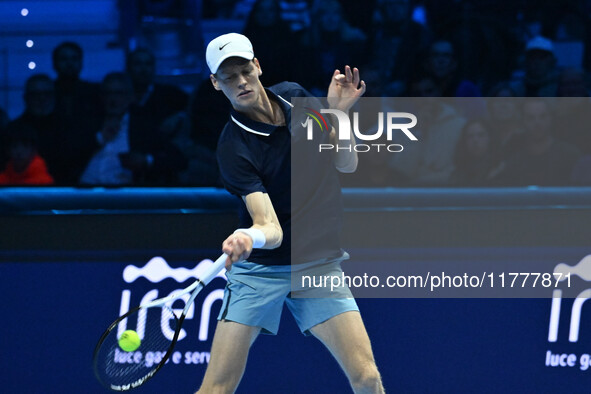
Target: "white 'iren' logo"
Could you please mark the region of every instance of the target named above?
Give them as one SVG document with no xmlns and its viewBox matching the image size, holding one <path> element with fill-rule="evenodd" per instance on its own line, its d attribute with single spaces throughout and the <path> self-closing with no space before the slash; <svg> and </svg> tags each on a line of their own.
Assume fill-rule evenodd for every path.
<svg viewBox="0 0 591 394">
<path fill-rule="evenodd" d="M 591 298 L 591 289 L 586 289 L 578 295 L 573 303 L 570 322 L 569 337 L 569 342 L 577 342 L 579 337 L 580 322 L 582 306 L 587 300 Z M 558 264 L 554 270 L 554 275 L 562 274 L 561 280 L 564 280 L 566 274 L 576 275 L 586 281 L 591 281 L 591 255 L 587 255 L 577 264 L 573 266 L 563 263 Z M 556 288 L 553 292 L 548 338 L 548 342 L 556 342 L 558 337 L 559 322 L 562 299 L 562 290 Z"/>
<path fill-rule="evenodd" d="M 141 268 L 131 265 L 126 266 L 123 272 L 123 279 L 128 283 L 132 283 L 140 277 L 144 277 L 153 283 L 158 283 L 165 279 L 170 278 L 175 279 L 178 283 L 182 283 L 191 278 L 199 278 L 214 262 L 209 259 L 202 260 L 192 269 L 182 268 L 171 268 L 164 258 L 158 256 L 153 258 Z M 225 279 L 225 270 L 223 270 L 215 276 Z"/>
<path fill-rule="evenodd" d="M 142 276 L 153 283 L 158 283 L 169 277 L 180 283 L 192 278 L 196 279 L 203 275 L 213 263 L 210 259 L 201 260 L 193 269 L 179 268 L 171 268 L 164 258 L 158 256 L 152 258 L 141 268 L 131 265 L 126 266 L 123 271 L 123 279 L 128 283 L 132 283 Z M 211 310 L 214 303 L 223 299 L 223 289 L 213 288 L 202 301 L 198 337 L 200 341 L 208 341 L 209 331 Z M 119 315 L 123 315 L 129 311 L 131 298 L 131 290 L 126 289 L 122 291 Z M 147 316 L 147 312 L 139 313 L 135 327 L 140 339 L 144 339 L 144 332 Z M 159 289 L 152 289 L 143 296 L 139 304 L 144 305 L 159 298 Z M 174 332 L 168 324 L 168 320 L 163 317 L 161 323 L 162 334 L 169 340 L 173 340 Z M 127 319 L 123 319 L 118 326 L 118 338 L 127 328 Z M 193 319 L 196 305 L 192 304 L 186 314 L 185 320 Z M 184 339 L 188 334 L 182 328 L 179 332 L 178 341 Z M 168 305 L 178 317 L 183 310 L 172 308 L 172 305 Z M 215 276 L 226 280 L 224 269 Z M 188 293 L 181 297 L 185 303 L 191 297 Z M 168 295 L 172 294 L 182 289 L 175 289 Z"/>
</svg>

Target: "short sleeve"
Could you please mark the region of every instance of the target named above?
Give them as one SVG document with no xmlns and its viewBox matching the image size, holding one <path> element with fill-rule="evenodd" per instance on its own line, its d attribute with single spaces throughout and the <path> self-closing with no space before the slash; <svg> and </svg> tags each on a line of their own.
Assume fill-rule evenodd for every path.
<svg viewBox="0 0 591 394">
<path fill-rule="evenodd" d="M 241 140 L 226 139 L 222 142 L 221 140 L 217 150 L 217 159 L 223 184 L 226 189 L 232 194 L 239 196 L 245 196 L 251 193 L 258 192 L 267 193 L 262 181 L 254 159 L 252 154 Z"/>
</svg>

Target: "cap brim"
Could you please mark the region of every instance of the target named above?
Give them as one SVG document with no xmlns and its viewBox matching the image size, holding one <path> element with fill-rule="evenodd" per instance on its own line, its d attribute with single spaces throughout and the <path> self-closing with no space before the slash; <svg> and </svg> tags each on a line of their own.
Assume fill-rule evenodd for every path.
<svg viewBox="0 0 591 394">
<path fill-rule="evenodd" d="M 230 53 L 226 54 L 220 58 L 211 70 L 212 74 L 215 74 L 218 70 L 221 64 L 226 60 L 231 57 L 240 57 L 248 60 L 252 60 L 254 58 L 254 54 L 251 52 L 232 52 L 234 53 Z"/>
</svg>

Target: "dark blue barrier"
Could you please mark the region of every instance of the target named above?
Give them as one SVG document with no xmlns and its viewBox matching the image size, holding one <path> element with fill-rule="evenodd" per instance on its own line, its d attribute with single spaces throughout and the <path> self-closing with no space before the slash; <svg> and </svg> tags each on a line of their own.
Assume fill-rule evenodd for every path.
<svg viewBox="0 0 591 394">
<path fill-rule="evenodd" d="M 3 322 L 0 337 L 1 393 L 106 393 L 93 377 L 91 367 L 92 349 L 103 330 L 121 311 L 140 302 L 145 297 L 162 296 L 191 282 L 190 278 L 180 283 L 166 275 L 156 284 L 143 276 L 126 280 L 124 273 L 127 266 L 143 267 L 157 255 L 166 260 L 165 273 L 179 267 L 194 268 L 202 259 L 218 257 L 221 238 L 234 228 L 234 199 L 224 192 L 197 189 L 167 190 L 130 189 L 126 190 L 4 189 L 0 194 L 4 214 L 0 219 L 0 291 Z M 572 299 L 559 300 L 561 313 L 557 314 L 550 299 L 360 299 L 359 303 L 388 392 L 491 392 L 553 392 L 588 393 L 591 373 L 591 312 L 583 306 L 579 321 L 573 320 L 577 307 Z M 588 224 L 591 216 L 587 189 L 457 190 L 431 190 L 347 191 L 347 222 L 371 232 L 371 223 L 389 216 L 401 225 L 388 239 L 376 234 L 376 247 L 389 247 L 388 252 L 432 261 L 460 259 L 468 255 L 475 259 L 541 260 L 574 265 L 591 252 Z M 262 336 L 254 345 L 239 393 L 341 393 L 350 391 L 344 375 L 326 350 L 316 340 L 302 336 L 286 310 L 278 337 Z M 224 279 L 218 278 L 197 300 L 193 318 L 186 322 L 188 337 L 177 345 L 178 356 L 137 393 L 191 393 L 198 387 L 207 359 Z M 362 262 L 380 251 L 355 244 L 355 231 L 345 228 L 345 242 L 353 260 Z M 575 326 L 579 329 L 578 339 L 568 339 Z M 556 338 L 550 336 L 552 323 L 556 329 Z"/>
</svg>

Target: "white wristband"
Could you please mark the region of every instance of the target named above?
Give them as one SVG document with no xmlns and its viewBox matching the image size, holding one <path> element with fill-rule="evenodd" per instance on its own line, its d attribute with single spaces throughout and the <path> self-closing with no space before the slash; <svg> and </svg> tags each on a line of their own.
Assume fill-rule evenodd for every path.
<svg viewBox="0 0 591 394">
<path fill-rule="evenodd" d="M 235 229 L 234 233 L 240 232 L 249 235 L 252 239 L 253 245 L 253 249 L 256 248 L 261 248 L 265 245 L 266 241 L 266 238 L 264 234 L 261 230 L 254 228 L 240 228 L 236 230 Z"/>
</svg>

